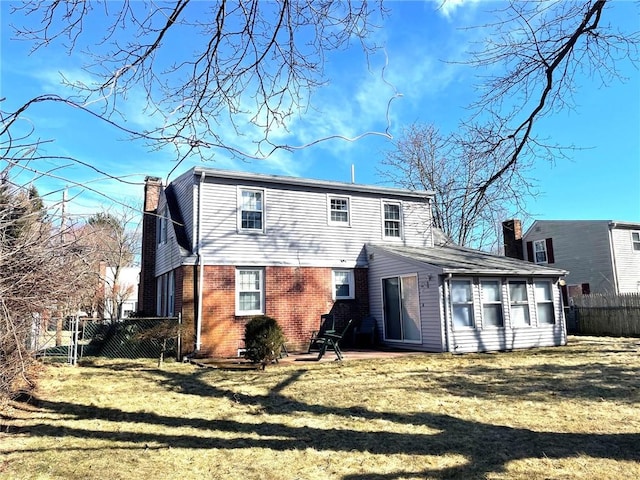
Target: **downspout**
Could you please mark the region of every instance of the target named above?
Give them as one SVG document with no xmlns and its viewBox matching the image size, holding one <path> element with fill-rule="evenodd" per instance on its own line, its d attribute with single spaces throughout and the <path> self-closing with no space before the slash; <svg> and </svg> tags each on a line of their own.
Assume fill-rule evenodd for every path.
<svg viewBox="0 0 640 480">
<path fill-rule="evenodd" d="M 196 323 L 196 352 L 200 351 L 201 347 L 202 315 L 203 309 L 204 272 L 204 257 L 201 252 L 202 244 L 202 201 L 202 188 L 205 177 L 205 172 L 201 172 L 198 188 L 198 207 L 197 230 L 197 243 L 198 285 L 198 293 Z"/>
<path fill-rule="evenodd" d="M 614 288 L 615 289 L 614 293 L 617 294 L 619 293 L 618 280 L 618 274 L 615 254 L 613 240 L 613 230 L 616 226 L 616 222 L 610 222 L 608 226 L 609 242 L 610 253 L 612 265 L 612 269 Z"/>
<path fill-rule="evenodd" d="M 448 273 L 443 284 L 443 295 L 444 293 L 443 305 L 445 317 L 445 332 L 447 348 L 447 351 L 451 353 L 452 352 L 451 343 L 450 320 L 449 309 L 449 304 L 448 300 L 450 293 L 450 282 L 452 277 L 451 273 Z"/>
</svg>

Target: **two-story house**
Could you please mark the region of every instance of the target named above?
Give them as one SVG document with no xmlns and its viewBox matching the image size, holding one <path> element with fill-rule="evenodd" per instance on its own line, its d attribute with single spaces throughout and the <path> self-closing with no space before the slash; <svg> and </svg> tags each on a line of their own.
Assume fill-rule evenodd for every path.
<svg viewBox="0 0 640 480">
<path fill-rule="evenodd" d="M 158 178 L 147 178 L 145 189 L 145 208 L 139 306 L 150 315 L 174 315 L 180 312 L 184 323 L 183 354 L 192 352 L 214 356 L 234 356 L 242 342 L 246 320 L 263 313 L 277 319 L 283 329 L 290 349 L 301 348 L 309 342 L 310 332 L 318 327 L 320 314 L 331 312 L 342 325 L 350 318 L 357 322 L 367 314 L 376 317 L 377 339 L 382 345 L 434 352 L 468 352 L 565 344 L 566 334 L 558 281 L 565 271 L 441 243 L 431 225 L 431 192 L 218 170 L 196 166 L 164 187 Z"/>
<path fill-rule="evenodd" d="M 552 266 L 570 271 L 566 277 L 567 297 L 583 294 L 596 293 L 633 293 L 640 292 L 640 224 L 636 223 L 606 220 L 536 220 L 522 236 L 522 258 L 540 265 Z"/>
</svg>

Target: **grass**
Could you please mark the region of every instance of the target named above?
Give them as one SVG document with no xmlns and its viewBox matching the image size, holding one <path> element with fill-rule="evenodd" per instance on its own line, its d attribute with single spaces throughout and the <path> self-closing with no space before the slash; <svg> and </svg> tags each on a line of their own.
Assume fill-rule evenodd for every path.
<svg viewBox="0 0 640 480">
<path fill-rule="evenodd" d="M 201 369 L 188 364 L 168 363 L 159 371 L 153 360 L 142 362 L 94 360 L 79 367 L 45 366 L 37 395 L 31 403 L 15 403 L 3 413 L 0 440 L 0 478 L 15 479 L 183 479 L 325 479 L 368 480 L 461 478 L 466 479 L 617 479 L 640 478 L 640 339 L 572 337 L 569 346 L 504 353 L 461 355 L 422 355 L 392 359 L 279 365 L 263 371 Z"/>
</svg>

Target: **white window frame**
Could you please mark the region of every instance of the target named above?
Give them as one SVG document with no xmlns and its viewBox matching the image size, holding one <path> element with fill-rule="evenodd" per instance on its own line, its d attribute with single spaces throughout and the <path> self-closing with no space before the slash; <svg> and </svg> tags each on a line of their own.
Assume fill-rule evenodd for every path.
<svg viewBox="0 0 640 480">
<path fill-rule="evenodd" d="M 266 230 L 266 193 L 264 189 L 258 188 L 238 186 L 237 195 L 237 226 L 238 232 L 243 233 L 263 234 Z M 254 210 L 244 209 L 243 198 L 243 192 L 260 193 L 262 205 L 260 210 Z M 242 221 L 243 211 L 252 212 L 261 212 L 261 228 L 243 228 Z"/>
<path fill-rule="evenodd" d="M 261 315 L 265 313 L 265 272 L 263 267 L 237 267 L 235 275 L 235 304 L 236 316 L 240 316 Z M 242 290 L 240 280 L 241 272 L 250 271 L 258 272 L 259 276 L 259 286 L 258 290 Z M 260 304 L 258 309 L 250 310 L 242 310 L 240 300 L 241 294 L 247 292 L 254 293 L 259 292 L 259 302 Z"/>
<path fill-rule="evenodd" d="M 504 328 L 505 324 L 505 319 L 503 297 L 503 283 L 501 279 L 491 278 L 480 278 L 479 283 L 480 290 L 481 312 L 482 324 L 483 328 L 491 328 L 495 329 L 500 328 Z M 498 305 L 500 308 L 502 323 L 501 325 L 488 325 L 485 316 L 485 305 L 494 306 Z M 486 301 L 484 297 L 484 283 L 498 283 L 499 300 Z"/>
<path fill-rule="evenodd" d="M 381 205 L 382 221 L 382 235 L 384 239 L 389 240 L 402 240 L 404 232 L 403 221 L 403 212 L 402 203 L 397 201 L 387 201 L 383 200 Z M 392 219 L 388 220 L 386 216 L 385 207 L 386 205 L 398 207 L 398 211 L 399 219 Z M 397 222 L 399 235 L 397 236 L 391 235 L 387 235 L 387 229 L 386 225 L 387 221 L 392 222 Z"/>
<path fill-rule="evenodd" d="M 536 313 L 538 321 L 538 325 L 556 325 L 556 316 L 553 290 L 554 286 L 552 281 L 548 280 L 535 280 L 534 283 L 534 294 L 536 305 Z M 551 322 L 541 322 L 539 313 L 540 309 L 540 305 L 551 305 L 551 310 L 553 321 Z M 549 285 L 549 290 L 550 298 L 539 298 L 537 285 L 542 283 Z"/>
<path fill-rule="evenodd" d="M 546 246 L 546 238 L 541 240 L 533 240 L 533 247 L 534 263 L 539 264 L 548 264 L 548 254 Z M 544 254 L 544 260 L 538 260 L 538 254 Z"/>
<path fill-rule="evenodd" d="M 351 226 L 351 197 L 342 195 L 335 195 L 327 194 L 327 213 L 328 225 L 339 226 L 344 226 L 346 227 Z M 332 207 L 332 201 L 335 200 L 342 201 L 346 202 L 346 214 L 347 218 L 346 221 L 339 220 L 335 220 L 331 217 L 333 212 L 345 212 L 345 210 L 334 210 Z"/>
<path fill-rule="evenodd" d="M 531 328 L 531 306 L 529 302 L 530 293 L 529 290 L 529 284 L 528 280 L 522 279 L 510 279 L 507 283 L 508 287 L 509 309 L 509 317 L 511 328 Z M 522 284 L 523 282 L 525 287 L 526 299 L 523 301 L 515 301 L 510 297 L 512 297 L 511 290 L 511 284 Z M 514 321 L 513 308 L 514 306 L 519 307 L 526 306 L 527 320 L 529 321 L 522 324 L 515 325 L 513 319 Z"/>
<path fill-rule="evenodd" d="M 355 283 L 354 270 L 350 269 L 336 269 L 332 271 L 332 290 L 333 300 L 355 299 Z M 336 273 L 347 273 L 348 277 L 349 295 L 345 296 L 338 296 L 337 293 Z"/>
<path fill-rule="evenodd" d="M 475 296 L 474 285 L 473 279 L 469 278 L 454 278 L 450 280 L 449 288 L 450 286 L 450 297 L 451 319 L 452 325 L 454 330 L 463 330 L 474 329 L 476 325 L 475 312 L 475 304 L 474 300 Z M 470 288 L 470 299 L 463 302 L 454 302 L 453 293 L 455 283 L 467 283 Z M 470 325 L 456 325 L 454 315 L 455 306 L 465 306 L 470 307 Z"/>
<path fill-rule="evenodd" d="M 632 251 L 635 252 L 640 253 L 640 231 L 632 231 L 631 233 L 632 247 Z"/>
<path fill-rule="evenodd" d="M 388 277 L 384 277 L 380 278 L 381 296 L 383 300 L 383 333 L 385 341 L 411 344 L 422 344 L 422 325 L 420 317 L 420 291 L 418 274 L 414 273 L 409 273 Z M 388 320 L 386 316 L 387 309 L 385 295 L 385 280 L 397 279 L 399 291 L 398 305 L 398 311 L 400 315 L 398 329 L 399 327 L 400 338 L 390 338 L 388 335 Z M 418 338 L 410 338 L 409 327 L 414 326 Z M 415 283 L 415 291 L 405 288 L 406 284 Z M 407 291 L 416 294 L 413 296 L 407 294 Z"/>
</svg>

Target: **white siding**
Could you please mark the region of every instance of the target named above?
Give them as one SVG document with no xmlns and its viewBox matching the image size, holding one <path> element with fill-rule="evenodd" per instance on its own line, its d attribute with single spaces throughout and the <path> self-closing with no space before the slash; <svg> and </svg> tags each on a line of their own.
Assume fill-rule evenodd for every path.
<svg viewBox="0 0 640 480">
<path fill-rule="evenodd" d="M 633 293 L 640 292 L 640 251 L 633 250 L 632 241 L 632 232 L 640 232 L 640 227 L 637 229 L 632 229 L 612 228 L 611 234 L 618 285 L 618 293 Z"/>
<path fill-rule="evenodd" d="M 218 181 L 214 183 L 208 178 L 203 187 L 203 253 L 208 264 L 281 265 L 320 266 L 341 266 L 348 268 L 367 263 L 363 245 L 368 242 L 381 242 L 382 236 L 381 195 L 344 191 L 333 191 L 329 193 L 350 195 L 350 226 L 328 225 L 327 191 L 321 188 L 241 183 L 239 187 L 264 188 L 264 211 L 265 233 L 238 233 L 237 228 L 237 205 L 238 185 L 234 182 Z M 400 244 L 415 246 L 431 246 L 430 223 L 430 208 L 426 200 L 399 198 L 402 202 L 405 232 Z"/>
<path fill-rule="evenodd" d="M 510 316 L 508 289 L 507 279 L 502 279 L 502 292 L 504 323 L 504 328 L 486 327 L 482 324 L 482 308 L 481 295 L 478 278 L 474 278 L 473 287 L 474 313 L 476 322 L 474 328 L 455 329 L 452 322 L 451 305 L 448 297 L 446 301 L 448 331 L 451 336 L 451 343 L 450 348 L 453 353 L 466 353 L 470 352 L 504 350 L 545 346 L 556 346 L 566 344 L 566 332 L 559 289 L 555 279 L 535 279 L 551 281 L 553 286 L 555 325 L 542 325 L 538 322 L 536 306 L 532 280 L 518 277 L 512 280 L 528 280 L 527 288 L 530 318 L 531 326 L 513 327 Z"/>
<path fill-rule="evenodd" d="M 373 258 L 369 257 L 369 282 L 370 312 L 376 319 L 381 342 L 384 340 L 384 316 L 382 292 L 382 279 L 390 277 L 417 274 L 418 281 L 421 329 L 421 344 L 388 341 L 382 342 L 387 345 L 414 350 L 420 350 L 434 352 L 444 352 L 440 311 L 438 269 L 423 263 L 411 262 L 385 253 L 373 247 L 367 250 L 369 254 L 373 254 Z"/>
<path fill-rule="evenodd" d="M 557 268 L 564 269 L 570 271 L 565 280 L 568 285 L 579 285 L 589 282 L 591 293 L 615 292 L 613 272 L 609 241 L 609 221 L 605 220 L 597 221 L 536 221 L 524 236 L 524 246 L 525 260 L 527 256 L 526 242 L 551 238 L 553 242 L 553 247 L 555 263 L 548 265 Z"/>
</svg>

